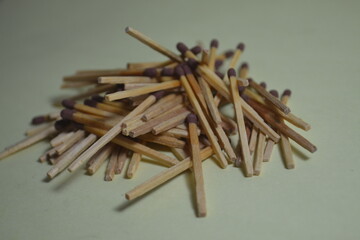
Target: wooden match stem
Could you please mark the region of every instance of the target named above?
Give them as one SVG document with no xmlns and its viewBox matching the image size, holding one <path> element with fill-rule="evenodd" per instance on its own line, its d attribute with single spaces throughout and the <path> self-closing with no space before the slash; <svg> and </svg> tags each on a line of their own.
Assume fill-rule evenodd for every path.
<svg viewBox="0 0 360 240">
<path fill-rule="evenodd" d="M 186 111 L 172 118 L 158 124 L 152 128 L 151 132 L 155 135 L 159 134 L 165 131 L 175 127 L 185 121 L 186 117 L 190 112 L 191 111 Z"/>
<path fill-rule="evenodd" d="M 104 180 L 107 181 L 112 181 L 114 178 L 115 174 L 115 170 L 117 162 L 119 151 L 119 147 L 114 147 L 111 153 L 110 158 L 109 160 L 106 168 Z"/>
<path fill-rule="evenodd" d="M 92 96 L 98 94 L 108 91 L 116 90 L 117 86 L 116 85 L 106 84 L 107 85 L 102 85 L 94 87 L 95 88 L 90 89 L 83 93 L 78 94 L 71 97 L 66 98 L 68 99 L 73 100 L 78 100 Z"/>
<path fill-rule="evenodd" d="M 214 71 L 215 70 L 215 66 L 216 58 L 217 47 L 211 47 L 210 50 L 208 61 L 208 65 L 210 70 Z"/>
<path fill-rule="evenodd" d="M 142 157 L 142 154 L 134 152 L 130 160 L 126 174 L 126 177 L 130 179 L 131 178 L 133 178 L 137 170 Z M 146 143 L 142 142 L 140 143 L 144 144 Z"/>
<path fill-rule="evenodd" d="M 55 147 L 63 143 L 68 140 L 72 135 L 73 137 L 74 132 L 70 132 L 66 133 L 67 132 L 62 132 L 57 135 L 57 136 L 50 140 L 50 145 L 53 147 Z"/>
<path fill-rule="evenodd" d="M 181 95 L 170 94 L 161 99 L 155 104 L 145 112 L 141 118 L 142 119 L 145 121 L 148 121 L 161 114 L 175 107 L 184 101 L 184 97 Z M 171 97 L 171 98 L 166 97 L 168 96 Z"/>
<path fill-rule="evenodd" d="M 138 83 L 157 83 L 157 81 L 156 79 L 144 76 L 109 76 L 107 77 L 99 77 L 98 79 L 98 83 L 103 84 L 119 84 Z"/>
<path fill-rule="evenodd" d="M 259 132 L 257 144 L 254 161 L 254 175 L 259 176 L 261 171 L 261 168 L 263 160 L 264 152 L 265 140 L 266 138 L 264 134 L 260 131 Z"/>
<path fill-rule="evenodd" d="M 222 120 L 218 109 L 216 105 L 215 104 L 213 96 L 210 88 L 206 81 L 203 78 L 199 77 L 198 79 L 203 95 L 205 99 L 206 104 L 209 110 L 210 115 L 211 115 L 214 122 L 218 124 L 222 122 Z"/>
<path fill-rule="evenodd" d="M 270 139 L 268 139 L 264 152 L 263 160 L 264 162 L 268 162 L 270 160 L 274 145 L 275 145 L 274 141 L 273 141 Z M 281 142 L 281 137 L 280 140 Z"/>
<path fill-rule="evenodd" d="M 127 149 L 123 148 L 122 147 L 118 155 L 117 162 L 115 168 L 115 173 L 116 175 L 121 174 L 123 168 L 127 159 L 128 159 L 127 153 L 130 152 Z"/>
<path fill-rule="evenodd" d="M 97 171 L 100 167 L 110 155 L 113 149 L 114 145 L 110 144 L 109 144 L 105 146 L 97 153 L 97 154 L 93 156 L 95 159 L 89 167 L 88 166 L 87 172 L 91 175 L 92 175 L 97 172 Z"/>
<path fill-rule="evenodd" d="M 165 67 L 173 63 L 174 63 L 174 61 L 170 59 L 165 61 L 159 62 L 141 62 L 131 63 L 127 63 L 127 69 L 138 69 L 155 68 L 160 68 Z"/>
<path fill-rule="evenodd" d="M 80 141 L 80 140 L 84 138 L 85 134 L 86 133 L 82 130 L 77 130 L 72 137 L 62 144 L 56 147 L 56 153 L 59 155 L 63 154 L 66 151 L 76 143 Z"/>
<path fill-rule="evenodd" d="M 190 157 L 188 157 L 174 166 L 161 172 L 133 189 L 125 194 L 126 199 L 131 200 L 132 200 L 141 196 L 162 184 L 178 175 L 193 166 L 192 161 Z M 213 153 L 213 151 L 211 147 L 206 147 L 200 151 L 200 159 L 203 161 L 209 158 Z"/>
</svg>

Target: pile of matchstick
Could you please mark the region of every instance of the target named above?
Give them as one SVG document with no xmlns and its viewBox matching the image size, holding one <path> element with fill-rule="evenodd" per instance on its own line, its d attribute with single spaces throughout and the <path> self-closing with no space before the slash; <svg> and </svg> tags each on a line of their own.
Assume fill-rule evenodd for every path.
<svg viewBox="0 0 360 240">
<path fill-rule="evenodd" d="M 291 169 L 295 166 L 289 139 L 312 153 L 316 151 L 316 147 L 306 139 L 287 125 L 288 124 L 306 131 L 310 129 L 310 125 L 292 113 L 287 105 L 292 92 L 286 89 L 280 97 L 276 90 L 266 91 L 266 83 L 259 84 L 249 77 L 249 67 L 246 62 L 237 67 L 245 46 L 240 42 L 235 50 L 218 53 L 218 40 L 212 40 L 208 51 L 204 47 L 196 46 L 190 49 L 183 43 L 176 44 L 180 54 L 174 53 L 135 29 L 128 27 L 125 32 L 170 59 L 162 62 L 149 62 L 129 63 L 125 69 L 98 70 L 78 71 L 75 75 L 64 78 L 62 88 L 87 88 L 85 92 L 62 101 L 63 110 L 33 118 L 32 123 L 36 126 L 27 131 L 25 139 L 5 149 L 0 155 L 1 159 L 44 139 L 50 139 L 51 148 L 40 157 L 40 162 L 48 162 L 53 165 L 46 175 L 52 179 L 65 170 L 72 172 L 85 167 L 88 174 L 95 174 L 106 162 L 105 180 L 110 181 L 124 169 L 126 178 L 133 178 L 142 159 L 168 168 L 125 194 L 127 200 L 132 200 L 146 193 L 190 168 L 194 178 L 197 208 L 197 214 L 200 218 L 206 215 L 205 193 L 202 162 L 212 157 L 222 169 L 231 164 L 242 169 L 246 177 L 256 176 L 260 174 L 263 162 L 269 161 L 274 144 L 279 143 L 286 168 Z M 234 108 L 235 118 L 228 117 L 220 111 L 221 107 L 229 104 Z M 240 141 L 231 143 L 228 136 L 237 134 Z M 220 72 L 225 67 L 226 71 Z"/>
</svg>

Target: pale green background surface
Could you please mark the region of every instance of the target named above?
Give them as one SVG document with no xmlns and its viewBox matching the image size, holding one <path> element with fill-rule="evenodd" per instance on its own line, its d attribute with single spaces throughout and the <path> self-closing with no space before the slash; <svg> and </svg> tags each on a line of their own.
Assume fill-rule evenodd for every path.
<svg viewBox="0 0 360 240">
<path fill-rule="evenodd" d="M 124 28 L 129 25 L 151 36 L 160 43 L 175 50 L 175 45 L 180 39 L 190 45 L 201 39 L 207 44 L 214 37 L 218 38 L 222 50 L 234 47 L 240 40 L 247 44 L 242 60 L 250 62 L 251 75 L 259 81 L 266 81 L 269 87 L 279 89 L 290 88 L 294 91 L 290 104 L 292 111 L 312 124 L 313 130 L 303 134 L 318 146 L 318 151 L 313 155 L 301 150 L 310 159 L 304 160 L 296 155 L 296 170 L 285 170 L 276 149 L 270 163 L 265 164 L 261 176 L 247 179 L 235 168 L 219 169 L 211 160 L 204 163 L 208 216 L 203 219 L 196 218 L 192 200 L 191 175 L 185 174 L 129 205 L 123 194 L 163 169 L 148 163 L 141 163 L 137 177 L 131 181 L 118 176 L 111 184 L 103 181 L 103 167 L 94 177 L 85 176 L 81 170 L 71 176 L 67 171 L 49 183 L 43 181 L 49 166 L 35 161 L 48 145 L 44 142 L 0 162 L 0 239 L 276 239 L 360 239 L 359 216 L 360 177 L 359 142 L 360 34 L 360 1 L 113 1 L 20 1 L 0 0 L 0 106 L 1 112 L 0 149 L 20 139 L 32 115 L 51 111 L 50 99 L 63 93 L 59 89 L 62 77 L 80 69 L 123 67 L 128 62 L 166 59 L 124 33 Z"/>
</svg>

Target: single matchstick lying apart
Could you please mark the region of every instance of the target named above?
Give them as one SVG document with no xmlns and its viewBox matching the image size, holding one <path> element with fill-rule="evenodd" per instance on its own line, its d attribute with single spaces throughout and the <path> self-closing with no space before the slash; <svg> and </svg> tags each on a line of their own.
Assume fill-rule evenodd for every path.
<svg viewBox="0 0 360 240">
<path fill-rule="evenodd" d="M 47 173 L 48 178 L 52 179 L 66 170 L 73 172 L 83 166 L 88 174 L 93 175 L 104 165 L 105 181 L 113 181 L 117 175 L 123 172 L 126 179 L 136 178 L 137 170 L 144 156 L 147 161 L 167 168 L 125 194 L 128 200 L 136 199 L 187 170 L 191 170 L 194 178 L 194 187 L 197 217 L 207 216 L 204 181 L 206 169 L 202 165 L 203 161 L 212 157 L 221 168 L 226 168 L 230 164 L 240 168 L 246 177 L 259 176 L 265 163 L 269 161 L 274 145 L 280 143 L 286 169 L 293 169 L 295 165 L 289 138 L 311 153 L 316 151 L 316 147 L 306 139 L 287 125 L 287 123 L 306 131 L 310 129 L 310 125 L 291 112 L 287 104 L 291 91 L 287 89 L 279 100 L 277 91 L 267 91 L 264 83 L 259 84 L 249 77 L 249 63 L 242 63 L 239 69 L 237 65 L 246 47 L 242 42 L 233 50 L 219 53 L 219 40 L 213 39 L 208 50 L 196 46 L 190 49 L 182 41 L 176 45 L 180 53 L 173 52 L 137 30 L 127 27 L 126 33 L 168 58 L 166 61 L 134 62 L 128 63 L 126 68 L 120 68 L 105 70 L 82 70 L 71 76 L 64 77 L 62 88 L 88 88 L 84 92 L 62 101 L 63 110 L 37 116 L 32 119 L 32 124 L 37 125 L 27 131 L 25 139 L 5 149 L 0 155 L 0 160 L 45 139 L 49 138 L 50 148 L 39 157 L 40 162 L 48 162 L 53 165 Z M 234 118 L 230 117 L 221 111 L 223 106 L 229 104 L 234 110 Z M 238 142 L 230 142 L 229 135 L 239 135 Z M 225 66 L 225 71 L 219 71 L 221 66 Z M 84 99 L 83 103 L 77 102 Z"/>
</svg>

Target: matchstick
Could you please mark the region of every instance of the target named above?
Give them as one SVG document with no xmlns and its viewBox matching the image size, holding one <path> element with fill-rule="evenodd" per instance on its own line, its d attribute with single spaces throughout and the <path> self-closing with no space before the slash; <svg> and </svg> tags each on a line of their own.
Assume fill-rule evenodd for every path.
<svg viewBox="0 0 360 240">
<path fill-rule="evenodd" d="M 182 148 L 172 148 L 170 149 L 171 151 L 179 161 L 181 161 L 188 157 L 189 155 L 186 150 L 188 149 Z"/>
<path fill-rule="evenodd" d="M 115 116 L 114 115 L 114 113 L 112 113 L 92 107 L 82 104 L 76 103 L 75 101 L 68 99 L 66 99 L 62 101 L 62 105 L 66 108 L 70 109 L 74 109 L 78 111 L 94 115 L 96 116 L 106 118 Z"/>
<path fill-rule="evenodd" d="M 134 151 L 130 160 L 126 174 L 126 177 L 130 179 L 133 178 L 137 170 L 142 157 L 143 156 L 139 153 L 135 152 Z M 140 142 L 145 145 L 145 143 L 144 141 Z"/>
<path fill-rule="evenodd" d="M 190 112 L 191 111 L 185 111 L 174 117 L 158 124 L 152 128 L 151 132 L 155 135 L 156 135 L 172 128 L 184 122 L 187 116 Z"/>
<path fill-rule="evenodd" d="M 69 139 L 73 136 L 74 132 L 70 132 L 68 133 L 64 132 L 60 132 L 57 136 L 50 140 L 50 145 L 53 147 L 55 147 L 63 143 Z"/>
<path fill-rule="evenodd" d="M 239 69 L 239 76 L 240 78 L 247 79 L 248 77 L 249 71 L 249 67 L 248 63 L 244 62 L 246 63 L 241 64 L 240 68 Z"/>
<path fill-rule="evenodd" d="M 75 160 L 73 164 L 69 167 L 69 172 L 73 171 L 79 167 L 98 151 L 100 149 L 106 144 L 110 142 L 114 137 L 121 133 L 122 129 L 122 124 L 127 120 L 143 112 L 157 100 L 163 96 L 164 92 L 156 92 L 148 97 L 138 106 L 129 113 L 121 120 L 110 129 L 106 134 L 102 134 L 103 136 L 88 149 Z"/>
<path fill-rule="evenodd" d="M 220 124 L 222 121 L 219 111 L 216 105 L 215 104 L 213 96 L 210 88 L 206 81 L 203 78 L 199 77 L 198 79 L 203 95 L 211 116 L 215 123 Z"/>
<path fill-rule="evenodd" d="M 264 134 L 260 131 L 259 132 L 259 133 L 255 155 L 254 160 L 254 168 L 253 173 L 254 171 L 254 175 L 259 176 L 261 171 L 261 168 L 263 160 L 264 152 L 265 140 L 266 138 Z"/>
<path fill-rule="evenodd" d="M 84 138 L 85 134 L 86 133 L 82 130 L 77 130 L 72 137 L 65 142 L 55 148 L 57 150 L 55 150 L 58 155 L 60 155 L 62 154 L 75 144 L 77 142 Z"/>
<path fill-rule="evenodd" d="M 127 27 L 125 30 L 127 34 L 128 34 L 135 38 L 146 45 L 158 52 L 168 57 L 173 60 L 178 62 L 182 62 L 182 59 L 177 55 L 171 51 L 162 46 L 153 40 L 142 33 L 130 27 Z"/>
<path fill-rule="evenodd" d="M 83 93 L 80 93 L 67 98 L 67 99 L 75 101 L 78 100 L 93 96 L 94 95 L 106 92 L 108 91 L 112 91 L 117 89 L 118 87 L 117 85 L 107 84 L 103 85 L 100 85 L 90 89 Z"/>
<path fill-rule="evenodd" d="M 70 149 L 60 156 L 60 159 L 58 159 L 56 165 L 55 165 L 48 171 L 47 176 L 51 179 L 53 178 L 65 169 L 69 164 L 75 160 L 77 156 L 93 143 L 96 139 L 97 137 L 93 134 L 89 134 L 87 137 L 80 142 L 72 146 Z"/>
<path fill-rule="evenodd" d="M 94 100 L 89 99 L 85 99 L 83 104 L 91 107 L 96 108 L 100 110 L 114 114 L 120 115 L 124 115 L 128 114 L 129 111 L 127 109 L 121 108 L 114 106 L 109 105 L 104 103 L 98 102 Z"/>
<path fill-rule="evenodd" d="M 175 70 L 176 71 L 180 79 L 181 83 L 184 88 L 186 92 L 190 102 L 200 120 L 200 122 L 208 138 L 211 143 L 221 168 L 226 168 L 227 164 L 227 162 L 224 156 L 212 130 L 210 125 L 207 120 L 195 95 L 186 77 L 185 76 L 184 70 L 180 67 Z"/>
<path fill-rule="evenodd" d="M 125 91 L 121 91 L 105 95 L 106 100 L 111 101 L 122 99 L 124 98 L 137 96 L 157 91 L 169 89 L 179 87 L 181 83 L 177 80 L 172 80 L 165 82 L 159 83 L 154 86 L 153 85 L 149 86 L 142 87 L 130 90 Z"/>
<path fill-rule="evenodd" d="M 233 69 L 235 68 L 237 63 L 240 58 L 240 57 L 244 50 L 245 46 L 243 43 L 239 43 L 237 46 L 235 52 L 234 50 L 234 55 L 233 55 L 229 65 L 229 69 L 233 68 Z M 225 74 L 223 80 L 227 86 L 228 85 L 230 84 L 228 75 Z"/>
<path fill-rule="evenodd" d="M 238 88 L 236 77 L 236 73 L 234 69 L 230 68 L 228 71 L 228 77 L 230 81 L 230 88 L 234 106 L 235 113 L 237 124 L 242 157 L 244 166 L 245 174 L 247 177 L 251 177 L 253 174 L 253 170 L 250 153 L 248 142 L 246 134 L 245 124 L 244 120 L 242 102 L 241 104 Z"/>
<path fill-rule="evenodd" d="M 15 144 L 5 148 L 1 153 L 0 151 L 0 160 L 13 154 L 30 146 L 56 133 L 58 131 L 53 127 L 55 126 L 49 126 L 49 127 L 43 130 L 20 141 Z"/>
<path fill-rule="evenodd" d="M 146 111 L 143 115 L 141 119 L 145 120 L 143 121 L 148 121 L 161 114 L 173 108 L 178 105 L 184 101 L 184 97 L 181 95 L 169 94 L 160 100 Z M 163 101 L 161 100 L 164 99 Z"/>
<path fill-rule="evenodd" d="M 196 199 L 197 207 L 198 217 L 206 217 L 206 201 L 203 176 L 202 163 L 200 156 L 200 152 L 199 141 L 197 133 L 197 118 L 195 114 L 189 114 L 187 117 L 187 123 L 188 121 L 190 140 L 191 152 L 191 156 L 193 168 L 193 173 L 195 184 Z"/>
<path fill-rule="evenodd" d="M 114 178 L 115 174 L 115 170 L 117 162 L 119 152 L 120 148 L 118 147 L 114 147 L 110 155 L 110 157 L 106 168 L 104 180 L 107 181 L 112 181 Z"/>
<path fill-rule="evenodd" d="M 121 174 L 123 168 L 125 164 L 127 159 L 128 159 L 128 153 L 129 151 L 125 148 L 121 148 L 121 149 L 118 155 L 117 162 L 115 168 L 115 174 L 117 175 Z"/>
<path fill-rule="evenodd" d="M 91 175 L 95 174 L 100 167 L 110 155 L 114 147 L 114 145 L 110 144 L 108 144 L 102 148 L 94 157 L 95 159 L 89 167 L 88 166 L 87 172 Z"/>
<path fill-rule="evenodd" d="M 99 77 L 98 82 L 98 83 L 103 84 L 118 84 L 137 83 L 157 83 L 157 81 L 156 79 L 145 76 L 108 76 L 106 77 Z"/>
<path fill-rule="evenodd" d="M 216 54 L 218 47 L 219 43 L 217 39 L 213 39 L 210 44 L 210 51 L 209 56 L 208 65 L 210 69 L 210 70 L 214 71 L 215 69 Z"/>
</svg>

